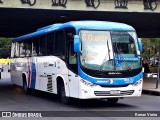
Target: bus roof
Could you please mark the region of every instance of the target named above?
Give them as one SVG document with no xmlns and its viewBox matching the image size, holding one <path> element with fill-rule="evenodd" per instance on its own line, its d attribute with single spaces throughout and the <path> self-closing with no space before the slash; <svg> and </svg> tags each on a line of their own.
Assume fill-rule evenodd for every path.
<svg viewBox="0 0 160 120">
<path fill-rule="evenodd" d="M 103 21 L 70 21 L 72 22 L 68 22 L 63 24 L 55 24 L 44 27 L 39 29 L 35 32 L 25 35 L 18 37 L 13 40 L 14 42 L 19 41 L 26 39 L 28 39 L 32 37 L 34 37 L 38 35 L 43 35 L 43 34 L 58 30 L 60 30 L 66 28 L 72 27 L 76 29 L 76 31 L 80 30 L 81 29 L 85 29 L 102 30 L 112 30 L 125 31 L 129 30 L 130 31 L 135 31 L 135 30 L 132 26 L 122 23 L 113 22 Z"/>
</svg>

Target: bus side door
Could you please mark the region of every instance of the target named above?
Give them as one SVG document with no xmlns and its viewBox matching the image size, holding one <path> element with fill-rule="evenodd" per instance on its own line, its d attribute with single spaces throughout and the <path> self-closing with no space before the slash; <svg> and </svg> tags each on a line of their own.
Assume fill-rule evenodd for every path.
<svg viewBox="0 0 160 120">
<path fill-rule="evenodd" d="M 73 42 L 74 41 L 70 42 L 69 41 L 68 50 L 68 59 L 69 57 L 68 62 L 68 70 L 69 68 L 68 72 L 69 70 L 68 75 L 69 83 L 70 97 L 74 97 L 78 98 L 79 94 L 78 96 L 79 88 L 78 86 L 79 78 L 77 74 L 78 74 L 77 57 L 77 56 L 75 52 L 74 53 Z"/>
</svg>

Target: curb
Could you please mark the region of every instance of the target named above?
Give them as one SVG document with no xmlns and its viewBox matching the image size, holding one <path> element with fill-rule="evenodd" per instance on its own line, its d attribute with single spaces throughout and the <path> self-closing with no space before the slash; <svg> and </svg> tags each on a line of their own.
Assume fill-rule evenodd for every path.
<svg viewBox="0 0 160 120">
<path fill-rule="evenodd" d="M 160 96 L 160 91 L 147 90 L 142 90 L 142 94 L 148 94 L 158 96 Z"/>
</svg>

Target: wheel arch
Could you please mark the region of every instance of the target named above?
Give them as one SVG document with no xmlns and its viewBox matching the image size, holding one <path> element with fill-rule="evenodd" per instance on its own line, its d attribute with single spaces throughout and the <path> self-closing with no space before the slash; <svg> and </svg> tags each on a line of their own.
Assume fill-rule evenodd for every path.
<svg viewBox="0 0 160 120">
<path fill-rule="evenodd" d="M 26 82 L 28 86 L 27 79 L 27 73 L 26 72 L 22 72 L 22 76 L 21 80 L 22 84 L 21 82 L 22 87 L 23 85 L 24 80 L 27 80 L 24 82 Z"/>
<path fill-rule="evenodd" d="M 69 92 L 68 85 L 67 81 L 64 76 L 60 75 L 57 75 L 56 79 L 57 93 L 58 94 L 61 86 L 59 85 L 64 85 L 66 93 L 66 96 L 69 96 Z"/>
</svg>

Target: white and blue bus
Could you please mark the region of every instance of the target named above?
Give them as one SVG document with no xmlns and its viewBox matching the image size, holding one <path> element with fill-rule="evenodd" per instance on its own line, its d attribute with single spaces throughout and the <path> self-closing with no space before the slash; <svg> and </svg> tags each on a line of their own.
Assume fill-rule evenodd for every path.
<svg viewBox="0 0 160 120">
<path fill-rule="evenodd" d="M 107 99 L 111 103 L 116 103 L 120 98 L 141 96 L 143 79 L 141 58 L 142 44 L 138 39 L 134 28 L 128 25 L 120 23 L 113 22 L 97 21 L 74 21 L 61 24 L 55 24 L 42 28 L 38 29 L 36 32 L 15 38 L 13 41 L 11 51 L 11 81 L 15 84 L 23 87 L 25 93 L 27 93 L 29 89 L 34 89 L 51 93 L 59 94 L 63 103 L 69 103 L 70 98 L 89 99 L 98 99 L 103 98 Z"/>
</svg>

